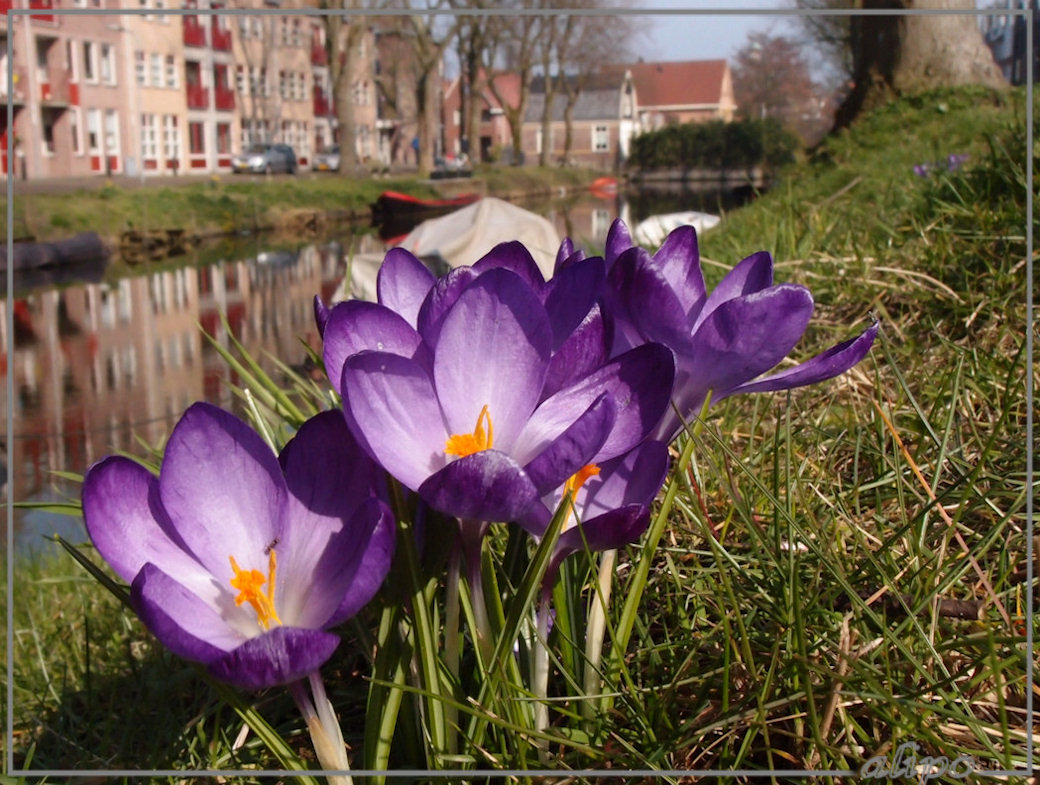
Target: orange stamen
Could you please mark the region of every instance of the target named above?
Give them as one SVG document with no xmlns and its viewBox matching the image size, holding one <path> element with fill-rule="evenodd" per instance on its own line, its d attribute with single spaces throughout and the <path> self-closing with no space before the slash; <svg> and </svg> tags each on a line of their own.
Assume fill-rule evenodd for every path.
<svg viewBox="0 0 1040 785">
<path fill-rule="evenodd" d="M 464 457 L 474 453 L 492 448 L 493 444 L 493 427 L 487 404 L 485 404 L 478 416 L 473 433 L 454 434 L 449 437 L 446 442 L 445 452 L 450 455 Z"/>
<path fill-rule="evenodd" d="M 277 614 L 274 603 L 276 567 L 276 555 L 273 548 L 269 553 L 269 572 L 267 578 L 258 570 L 241 570 L 233 556 L 228 556 L 235 575 L 230 579 L 230 585 L 240 593 L 234 598 L 237 606 L 247 602 L 254 608 L 261 626 L 266 630 L 273 624 L 281 626 L 281 622 Z M 266 582 L 267 586 L 266 592 L 260 589 Z"/>
</svg>

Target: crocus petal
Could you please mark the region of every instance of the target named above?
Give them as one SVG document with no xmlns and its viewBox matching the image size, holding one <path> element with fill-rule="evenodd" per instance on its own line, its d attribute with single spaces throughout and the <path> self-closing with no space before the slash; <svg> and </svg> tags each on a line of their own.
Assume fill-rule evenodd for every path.
<svg viewBox="0 0 1040 785">
<path fill-rule="evenodd" d="M 582 550 L 599 551 L 618 548 L 638 540 L 649 524 L 650 506 L 634 504 L 615 509 L 572 527 L 561 533 L 556 545 L 553 561 L 557 563 L 568 555 Z"/>
<path fill-rule="evenodd" d="M 627 453 L 600 465 L 600 475 L 589 480 L 578 494 L 578 504 L 582 512 L 583 520 L 589 520 L 611 510 L 630 505 L 649 505 L 660 490 L 668 473 L 669 461 L 667 445 L 660 441 L 646 441 Z"/>
<path fill-rule="evenodd" d="M 508 241 L 497 245 L 473 265 L 473 269 L 480 273 L 493 269 L 508 269 L 517 275 L 540 296 L 545 283 L 544 277 L 530 252 L 520 241 Z"/>
<path fill-rule="evenodd" d="M 331 627 L 356 615 L 374 596 L 382 584 L 390 568 L 395 548 L 395 521 L 392 511 L 381 501 L 373 497 L 367 500 L 356 512 L 339 536 L 353 543 L 351 558 L 341 561 L 340 566 L 347 578 L 341 601 L 335 612 L 322 626 Z M 334 568 L 337 563 L 334 557 L 329 557 L 330 567 Z"/>
<path fill-rule="evenodd" d="M 617 405 L 617 416 L 611 432 L 603 446 L 591 460 L 597 462 L 610 459 L 626 452 L 645 438 L 658 423 L 669 404 L 675 371 L 674 359 L 670 350 L 659 344 L 645 344 L 626 353 L 543 402 L 528 423 L 515 449 L 515 455 L 535 455 L 562 431 L 564 422 L 573 422 L 602 392 L 609 392 Z"/>
<path fill-rule="evenodd" d="M 436 277 L 415 255 L 403 248 L 395 247 L 388 251 L 377 275 L 377 297 L 379 304 L 387 307 L 398 314 L 414 328 L 417 326 L 418 314 L 423 301 L 436 282 Z"/>
<path fill-rule="evenodd" d="M 416 491 L 422 482 L 446 462 L 445 446 L 448 436 L 432 383 L 425 369 L 413 360 L 383 352 L 365 352 L 348 358 L 343 371 L 344 411 L 351 429 L 378 463 L 407 487 Z"/>
<path fill-rule="evenodd" d="M 245 610 L 234 608 L 230 594 L 226 598 L 228 604 L 226 616 L 154 565 L 146 563 L 131 585 L 131 601 L 140 618 L 158 639 L 174 653 L 192 661 L 208 663 L 240 645 L 248 638 L 248 633 L 237 624 L 230 623 L 227 617 L 240 612 L 238 621 L 246 621 Z M 258 624 L 254 619 L 252 626 L 258 630 Z"/>
<path fill-rule="evenodd" d="M 281 541 L 273 546 L 278 558 L 277 606 L 283 625 L 322 628 L 340 604 L 354 578 L 353 572 L 367 545 L 378 516 L 370 521 L 368 529 L 354 520 L 355 512 L 383 486 L 383 472 L 361 449 L 348 429 L 341 411 L 322 412 L 304 423 L 279 457 L 289 490 L 288 513 L 291 525 L 285 527 Z M 347 523 L 355 525 L 351 531 L 344 531 Z"/>
<path fill-rule="evenodd" d="M 460 296 L 443 322 L 434 359 L 434 382 L 450 434 L 472 433 L 483 408 L 487 405 L 494 431 L 494 445 L 507 450 L 539 400 L 550 356 L 551 330 L 544 308 L 536 295 L 516 274 L 504 269 L 493 269 L 481 275 Z"/>
<path fill-rule="evenodd" d="M 689 315 L 701 307 L 705 298 L 705 287 L 699 259 L 699 253 L 696 232 L 692 226 L 680 226 L 670 233 L 653 257 L 653 262 L 662 273 L 674 292 L 685 314 Z"/>
<path fill-rule="evenodd" d="M 235 649 L 209 664 L 209 671 L 213 676 L 243 689 L 256 690 L 287 684 L 305 677 L 319 668 L 331 657 L 340 641 L 337 635 L 319 630 L 304 629 L 281 626 L 247 641 Z"/>
<path fill-rule="evenodd" d="M 722 394 L 772 368 L 788 354 L 802 336 L 813 312 L 813 298 L 805 287 L 784 284 L 727 301 L 714 310 L 705 320 L 693 338 L 693 350 L 688 358 L 683 356 L 679 363 L 693 362 L 701 376 L 701 384 Z"/>
<path fill-rule="evenodd" d="M 545 308 L 549 318 L 553 336 L 553 350 L 556 351 L 567 339 L 588 314 L 593 305 L 599 297 L 604 284 L 606 271 L 603 260 L 598 257 L 591 257 L 582 261 L 567 265 L 550 280 L 546 287 Z"/>
<path fill-rule="evenodd" d="M 324 336 L 324 361 L 327 374 L 337 392 L 343 395 L 340 386 L 343 366 L 347 358 L 364 350 L 381 351 L 428 362 L 428 352 L 416 330 L 401 316 L 388 308 L 381 305 L 359 300 L 351 300 L 339 304 L 332 310 Z"/>
<path fill-rule="evenodd" d="M 566 340 L 552 355 L 542 393 L 544 399 L 584 377 L 607 361 L 613 342 L 612 323 L 606 320 L 599 305 L 594 305 L 581 323 L 571 333 Z"/>
<path fill-rule="evenodd" d="M 608 269 L 612 267 L 619 256 L 625 251 L 634 246 L 631 237 L 631 236 L 625 223 L 619 218 L 614 220 L 609 229 L 605 245 L 605 259 Z"/>
<path fill-rule="evenodd" d="M 158 498 L 158 481 L 148 470 L 130 459 L 120 456 L 111 456 L 89 467 L 84 479 L 82 496 L 84 521 L 89 536 L 103 558 L 124 581 L 130 584 L 146 562 L 161 564 L 166 569 L 181 567 L 178 572 L 201 571 L 200 565 L 186 553 L 183 546 L 171 539 L 168 519 Z"/>
<path fill-rule="evenodd" d="M 189 408 L 178 422 L 168 440 L 159 479 L 160 498 L 178 534 L 194 556 L 215 576 L 230 575 L 229 556 L 235 556 L 242 569 L 267 571 L 266 545 L 280 536 L 286 501 L 285 483 L 277 458 L 260 436 L 239 419 L 208 403 L 196 403 Z"/>
<path fill-rule="evenodd" d="M 570 237 L 565 237 L 562 241 L 555 257 L 553 277 L 567 264 L 575 262 L 585 258 L 582 250 L 575 250 L 573 242 Z"/>
<path fill-rule="evenodd" d="M 491 449 L 477 452 L 452 462 L 429 478 L 419 489 L 420 496 L 433 508 L 455 517 L 488 521 L 510 521 L 519 517 L 527 507 L 537 502 L 538 496 L 536 488 L 517 462 L 503 452 Z"/>
<path fill-rule="evenodd" d="M 444 318 L 466 287 L 478 277 L 478 272 L 471 267 L 459 267 L 451 270 L 445 275 L 437 280 L 421 306 L 417 319 L 417 328 L 424 340 L 431 348 L 436 346 Z"/>
<path fill-rule="evenodd" d="M 587 410 L 532 460 L 524 468 L 540 494 L 546 493 L 567 480 L 573 474 L 590 462 L 603 446 L 616 419 L 616 406 L 613 398 L 607 393 L 602 393 Z"/>
<path fill-rule="evenodd" d="M 330 309 L 322 299 L 320 295 L 315 295 L 313 301 L 314 319 L 319 335 L 323 335 L 330 313 Z"/>
<path fill-rule="evenodd" d="M 629 324 L 634 327 L 641 340 L 661 342 L 680 353 L 688 350 L 691 335 L 689 319 L 677 295 L 661 270 L 655 266 L 648 252 L 638 247 L 634 247 L 620 255 L 609 276 L 609 290 L 613 299 L 607 301 L 614 304 L 614 316 L 620 329 L 630 329 Z M 629 337 L 629 342 L 637 345 L 636 341 Z"/>
<path fill-rule="evenodd" d="M 745 258 L 729 271 L 710 294 L 699 314 L 694 314 L 692 331 L 696 331 L 707 316 L 723 303 L 732 299 L 764 290 L 772 285 L 773 273 L 773 261 L 770 253 L 762 251 Z"/>
<path fill-rule="evenodd" d="M 729 391 L 726 395 L 755 392 L 784 390 L 816 383 L 832 378 L 847 371 L 865 357 L 877 335 L 879 324 L 875 322 L 858 336 L 838 344 L 807 361 L 761 379 L 740 385 Z"/>
</svg>

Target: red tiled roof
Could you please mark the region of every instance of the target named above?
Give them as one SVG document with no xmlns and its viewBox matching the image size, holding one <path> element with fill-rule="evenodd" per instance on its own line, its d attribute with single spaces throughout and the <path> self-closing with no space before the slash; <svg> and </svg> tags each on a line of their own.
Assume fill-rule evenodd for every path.
<svg viewBox="0 0 1040 785">
<path fill-rule="evenodd" d="M 713 60 L 666 62 L 641 62 L 612 68 L 628 68 L 632 74 L 639 106 L 645 108 L 699 104 L 716 104 L 720 101 L 723 79 L 728 63 L 723 59 Z"/>
</svg>

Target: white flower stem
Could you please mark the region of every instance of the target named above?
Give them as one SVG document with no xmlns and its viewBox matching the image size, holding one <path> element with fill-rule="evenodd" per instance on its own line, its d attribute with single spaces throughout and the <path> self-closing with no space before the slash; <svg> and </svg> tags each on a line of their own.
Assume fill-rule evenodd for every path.
<svg viewBox="0 0 1040 785">
<path fill-rule="evenodd" d="M 539 732 L 546 730 L 549 725 L 548 684 L 549 676 L 549 662 L 548 641 L 551 610 L 551 585 L 546 584 L 542 587 L 540 599 L 535 613 L 535 639 L 532 643 L 532 692 L 536 700 L 535 707 L 535 730 Z M 537 740 L 540 761 L 544 764 L 549 763 L 549 751 L 544 741 Z"/>
<path fill-rule="evenodd" d="M 324 770 L 342 773 L 328 776 L 329 785 L 353 785 L 346 749 L 341 730 L 333 709 L 326 695 L 323 683 L 319 671 L 314 671 L 307 677 L 313 699 L 307 693 L 302 681 L 293 683 L 289 689 L 306 722 L 319 763 Z"/>
<path fill-rule="evenodd" d="M 617 554 L 617 549 L 602 552 L 594 596 L 590 604 L 586 628 L 585 661 L 583 676 L 583 685 L 586 698 L 581 704 L 581 712 L 586 718 L 591 719 L 597 715 L 599 707 L 599 700 L 593 698 L 600 695 L 602 689 L 600 665 L 602 656 L 607 607 L 609 603 Z"/>
</svg>

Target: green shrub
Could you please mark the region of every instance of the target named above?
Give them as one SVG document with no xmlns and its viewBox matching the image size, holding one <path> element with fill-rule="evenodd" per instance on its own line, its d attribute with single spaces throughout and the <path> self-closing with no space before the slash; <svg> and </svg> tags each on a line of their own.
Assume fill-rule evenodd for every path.
<svg viewBox="0 0 1040 785">
<path fill-rule="evenodd" d="M 668 168 L 721 168 L 736 169 L 763 166 L 773 168 L 791 161 L 798 146 L 797 139 L 774 119 L 752 119 L 733 122 L 715 121 L 670 125 L 655 131 L 645 133 L 633 139 L 630 161 L 635 167 L 643 169 Z"/>
</svg>

